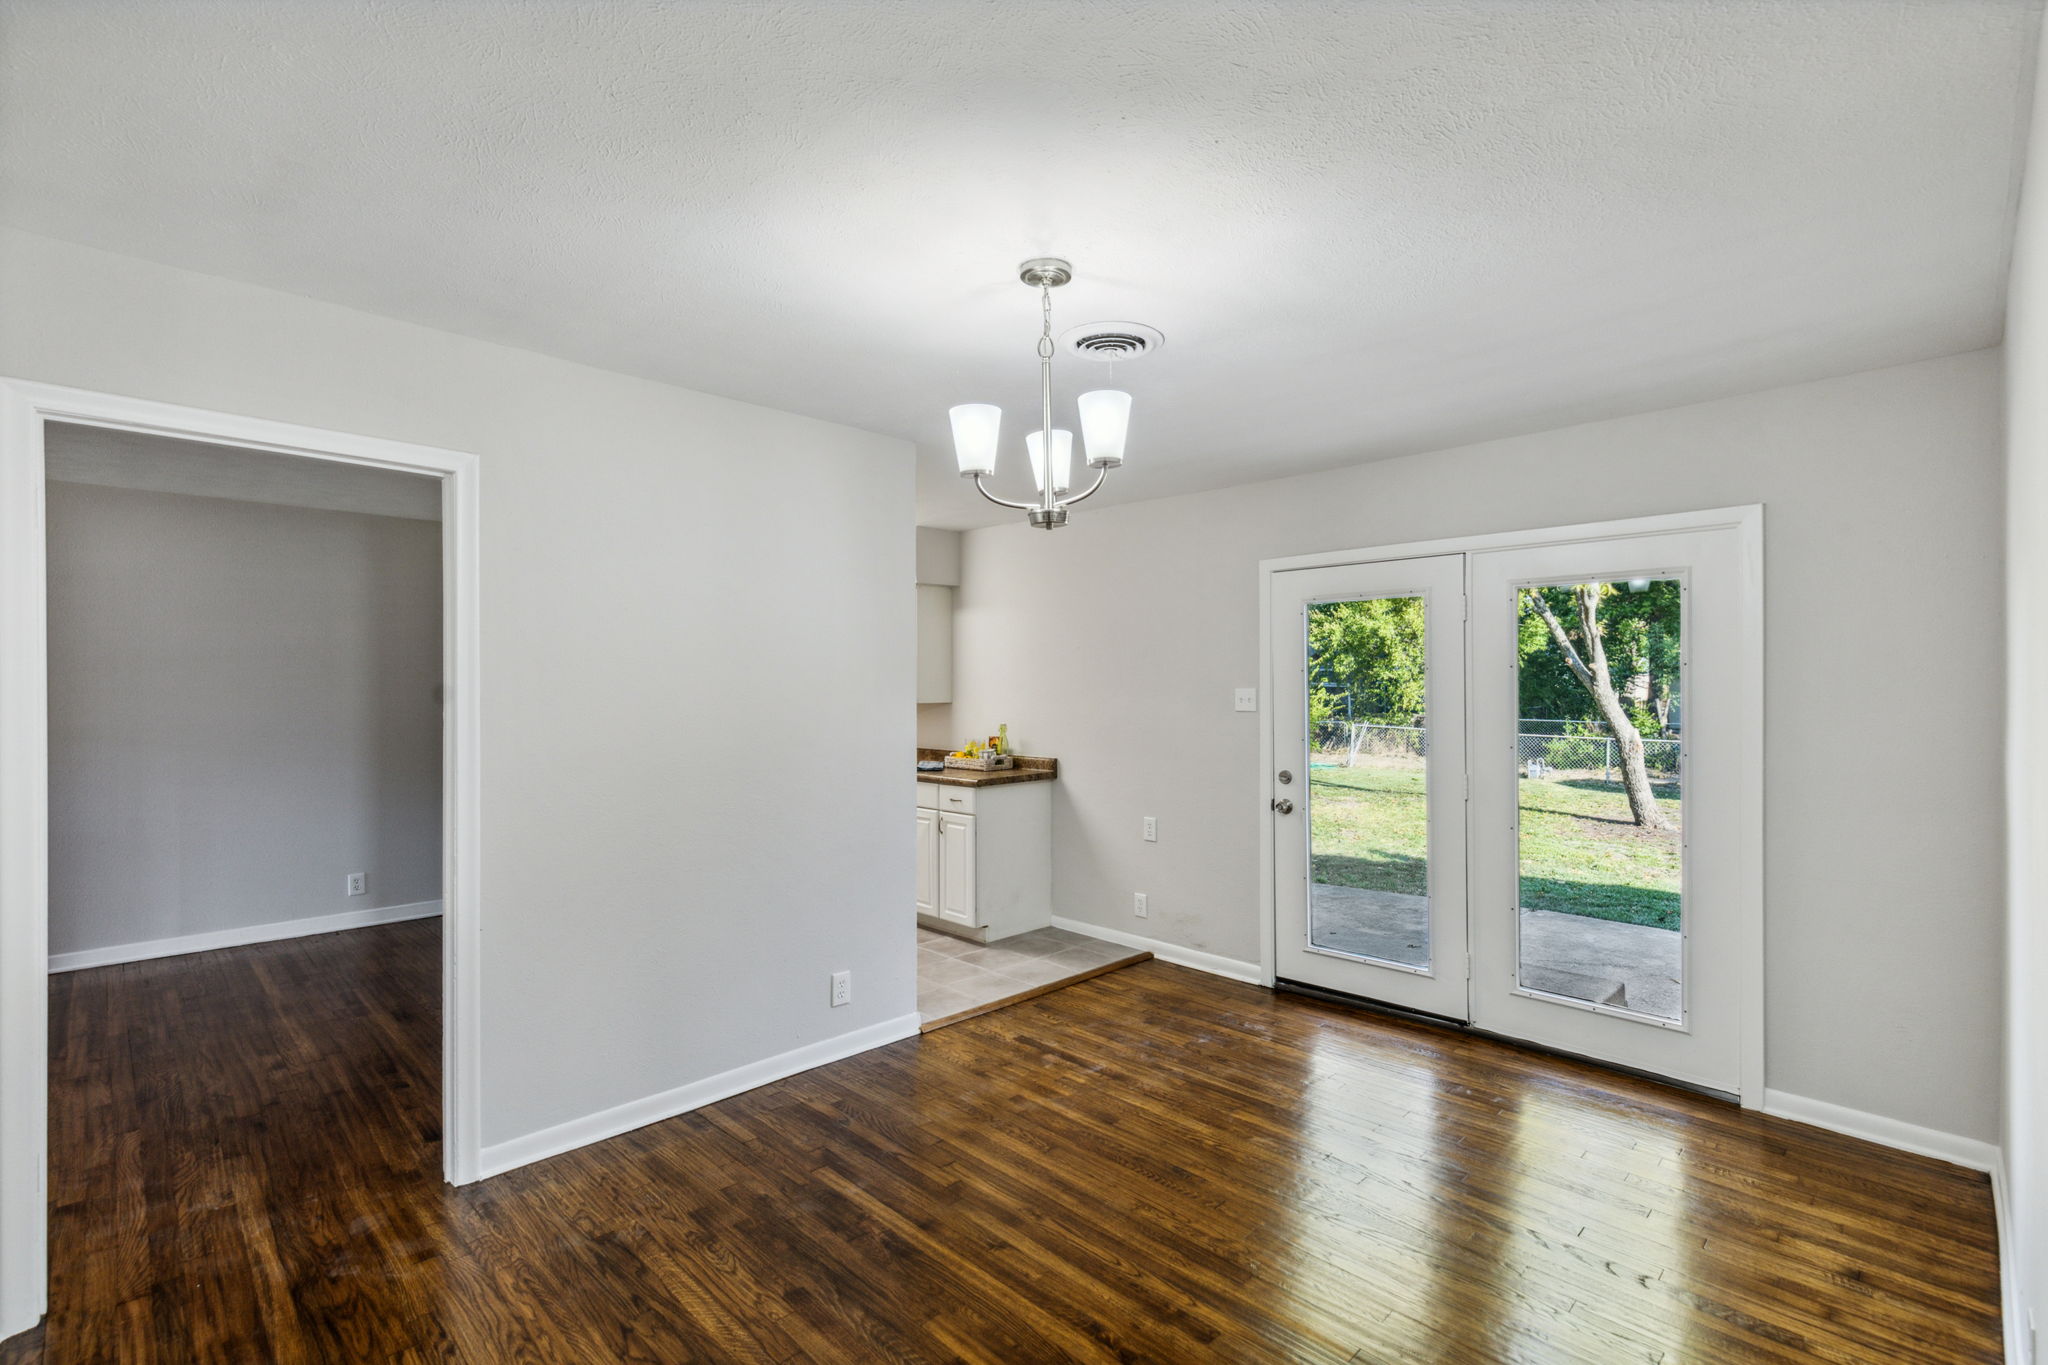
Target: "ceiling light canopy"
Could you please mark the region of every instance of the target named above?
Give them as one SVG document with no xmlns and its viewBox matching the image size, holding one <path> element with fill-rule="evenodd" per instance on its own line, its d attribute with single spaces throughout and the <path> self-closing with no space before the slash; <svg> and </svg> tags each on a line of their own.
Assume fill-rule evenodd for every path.
<svg viewBox="0 0 2048 1365">
<path fill-rule="evenodd" d="M 1030 525 L 1049 530 L 1067 524 L 1068 508 L 1098 491 L 1109 469 L 1123 465 L 1132 397 L 1123 391 L 1103 389 L 1079 394 L 1077 404 L 1087 465 L 1096 471 L 1093 481 L 1078 495 L 1068 496 L 1073 483 L 1074 432 L 1053 427 L 1052 364 L 1055 352 L 1051 321 L 1051 290 L 1072 280 L 1071 264 L 1058 258 L 1035 258 L 1019 265 L 1019 279 L 1041 293 L 1042 332 L 1037 346 L 1041 369 L 1041 400 L 1038 429 L 1025 434 L 1026 449 L 1039 498 L 1036 503 L 1009 500 L 992 493 L 983 481 L 994 473 L 1000 440 L 1001 408 L 987 403 L 968 403 L 949 409 L 959 473 L 974 480 L 976 487 L 990 502 L 1027 512 Z M 1045 451 L 1051 445 L 1051 477 L 1047 476 Z"/>
</svg>

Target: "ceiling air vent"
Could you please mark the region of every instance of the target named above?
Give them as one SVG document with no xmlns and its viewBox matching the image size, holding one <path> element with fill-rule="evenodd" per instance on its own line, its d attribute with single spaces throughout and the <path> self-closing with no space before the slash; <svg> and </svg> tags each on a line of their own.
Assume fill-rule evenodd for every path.
<svg viewBox="0 0 2048 1365">
<path fill-rule="evenodd" d="M 1062 349 L 1082 358 L 1105 362 L 1133 360 L 1157 351 L 1164 343 L 1159 331 L 1143 324 L 1119 321 L 1084 324 L 1064 331 L 1060 339 Z"/>
</svg>

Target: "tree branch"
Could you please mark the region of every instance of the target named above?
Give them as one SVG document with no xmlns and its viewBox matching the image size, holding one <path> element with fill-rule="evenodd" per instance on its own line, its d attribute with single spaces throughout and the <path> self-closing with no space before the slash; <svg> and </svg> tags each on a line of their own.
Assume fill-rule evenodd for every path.
<svg viewBox="0 0 2048 1365">
<path fill-rule="evenodd" d="M 1608 680 L 1611 689 L 1611 676 L 1598 619 L 1598 607 L 1600 588 L 1599 584 L 1584 584 L 1577 587 L 1574 591 L 1583 639 L 1587 642 L 1588 654 L 1586 665 L 1589 671 L 1604 680 Z"/>
<path fill-rule="evenodd" d="M 1550 607 L 1540 587 L 1526 589 L 1527 599 L 1535 608 L 1545 622 L 1554 641 L 1570 669 L 1582 684 L 1590 689 L 1594 687 L 1594 676 L 1570 641 L 1565 629 Z"/>
</svg>

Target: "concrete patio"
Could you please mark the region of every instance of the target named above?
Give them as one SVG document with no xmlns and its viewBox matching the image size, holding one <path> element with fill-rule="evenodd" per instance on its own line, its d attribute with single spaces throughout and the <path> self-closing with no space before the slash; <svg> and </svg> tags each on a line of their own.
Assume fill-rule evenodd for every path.
<svg viewBox="0 0 2048 1365">
<path fill-rule="evenodd" d="M 1681 936 L 1677 931 L 1526 908 L 1520 910 L 1523 957 L 1521 980 L 1528 988 L 1674 1020 L 1680 1017 Z M 1311 941 L 1319 947 L 1414 966 L 1425 965 L 1427 958 L 1427 900 L 1422 896 L 1316 883 L 1311 886 Z"/>
</svg>

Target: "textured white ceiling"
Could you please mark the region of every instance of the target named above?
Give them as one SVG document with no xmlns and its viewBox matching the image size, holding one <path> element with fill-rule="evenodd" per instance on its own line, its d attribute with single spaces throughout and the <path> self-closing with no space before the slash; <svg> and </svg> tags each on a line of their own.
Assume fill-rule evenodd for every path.
<svg viewBox="0 0 2048 1365">
<path fill-rule="evenodd" d="M 49 480 L 426 520 L 441 520 L 441 486 L 437 478 L 345 463 L 82 425 L 51 423 L 46 435 L 46 474 Z"/>
<path fill-rule="evenodd" d="M 958 526 L 990 518 L 949 470 L 944 407 L 993 400 L 1011 412 L 1010 480 L 1032 391 L 1036 303 L 1011 272 L 1029 254 L 1069 255 L 1081 277 L 1057 297 L 1059 324 L 1128 317 L 1163 329 L 1167 350 L 1118 376 L 1138 397 L 1129 464 L 1104 498 L 1146 497 L 1345 463 L 1982 346 L 1998 340 L 2017 145 L 2038 0 L 1442 0 L 1432 3 L 1130 3 L 1126 0 L 580 4 L 506 0 L 3 0 L 0 15 L 0 216 L 22 228 L 916 439 L 923 448 L 920 520 Z"/>
</svg>

